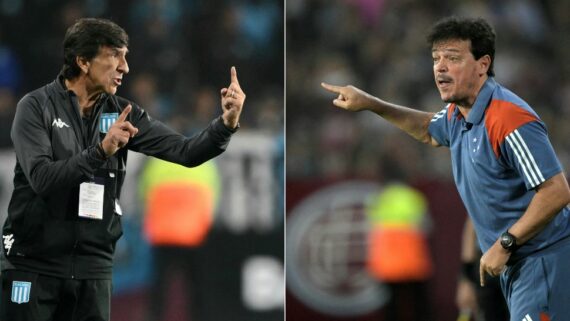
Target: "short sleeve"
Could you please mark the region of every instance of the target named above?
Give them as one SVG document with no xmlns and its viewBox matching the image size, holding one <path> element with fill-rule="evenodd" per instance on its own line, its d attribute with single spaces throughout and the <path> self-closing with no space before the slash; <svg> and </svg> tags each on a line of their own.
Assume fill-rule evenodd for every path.
<svg viewBox="0 0 570 321">
<path fill-rule="evenodd" d="M 539 121 L 534 121 L 525 124 L 516 129 L 506 136 L 501 149 L 501 154 L 507 164 L 518 172 L 524 180 L 528 190 L 534 189 L 548 179 L 562 171 L 562 168 L 551 144 L 549 140 L 545 125 Z"/>
<path fill-rule="evenodd" d="M 449 125 L 448 114 L 450 105 L 447 105 L 446 107 L 434 115 L 430 122 L 428 129 L 429 134 L 437 141 L 440 145 L 449 147 Z"/>
</svg>

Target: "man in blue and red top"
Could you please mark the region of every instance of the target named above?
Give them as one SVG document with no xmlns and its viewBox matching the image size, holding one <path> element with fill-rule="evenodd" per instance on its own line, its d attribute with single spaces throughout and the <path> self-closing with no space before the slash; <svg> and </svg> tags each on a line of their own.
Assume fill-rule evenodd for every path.
<svg viewBox="0 0 570 321">
<path fill-rule="evenodd" d="M 561 167 L 548 138 L 546 127 L 535 112 L 520 98 L 494 81 L 493 64 L 495 49 L 495 33 L 484 19 L 447 18 L 435 24 L 428 38 L 432 48 L 434 78 L 442 99 L 447 105 L 443 110 L 435 114 L 395 105 L 377 98 L 353 86 L 342 87 L 322 84 L 324 88 L 339 95 L 333 102 L 335 106 L 351 111 L 369 110 L 391 122 L 418 140 L 433 146 L 448 146 L 451 151 L 453 173 L 458 190 L 474 224 L 482 251 L 480 278 L 483 287 L 485 273 L 495 276 L 500 275 L 503 292 L 509 306 L 512 321 L 564 320 L 570 313 L 570 306 L 567 302 L 570 279 L 567 272 L 570 268 L 570 211 L 566 206 L 570 201 L 570 190 Z"/>
</svg>

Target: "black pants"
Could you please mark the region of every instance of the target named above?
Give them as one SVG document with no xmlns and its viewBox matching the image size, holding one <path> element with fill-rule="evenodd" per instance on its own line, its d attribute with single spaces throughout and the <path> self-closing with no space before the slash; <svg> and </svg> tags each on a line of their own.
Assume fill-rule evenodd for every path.
<svg viewBox="0 0 570 321">
<path fill-rule="evenodd" d="M 191 321 L 205 321 L 209 319 L 204 310 L 203 293 L 197 293 L 203 283 L 201 279 L 202 267 L 200 260 L 201 253 L 200 248 L 169 246 L 156 246 L 152 248 L 153 254 L 154 276 L 149 297 L 148 321 L 158 321 L 165 320 L 164 315 L 167 307 L 172 280 L 179 280 L 183 282 L 183 287 L 186 292 L 186 306 Z"/>
<path fill-rule="evenodd" d="M 480 311 L 479 311 L 483 316 L 485 321 L 506 321 L 510 320 L 508 308 L 503 294 L 500 285 L 499 277 L 491 277 L 486 274 L 485 287 L 480 287 L 479 284 L 475 284 L 477 291 L 477 298 Z"/>
<path fill-rule="evenodd" d="M 426 282 L 416 281 L 418 282 L 386 283 L 390 291 L 391 296 L 385 307 L 385 320 L 394 321 L 431 321 L 432 319 L 429 300 L 428 287 Z"/>
<path fill-rule="evenodd" d="M 110 321 L 111 280 L 84 280 L 64 279 L 16 270 L 2 271 L 1 279 L 0 310 L 0 320 L 20 321 Z"/>
</svg>

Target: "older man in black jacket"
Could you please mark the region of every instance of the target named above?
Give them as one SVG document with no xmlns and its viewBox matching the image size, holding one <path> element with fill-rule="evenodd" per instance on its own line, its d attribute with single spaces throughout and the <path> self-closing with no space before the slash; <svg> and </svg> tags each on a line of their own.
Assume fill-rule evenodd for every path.
<svg viewBox="0 0 570 321">
<path fill-rule="evenodd" d="M 4 253 L 1 259 L 2 277 L 2 291 L 0 297 L 0 320 L 21 321 L 64 320 L 110 320 L 111 278 L 115 243 L 122 234 L 119 200 L 127 162 L 127 151 L 132 150 L 187 166 L 196 166 L 222 153 L 237 128 L 245 97 L 239 85 L 235 68 L 231 68 L 231 84 L 221 90 L 222 115 L 212 121 L 208 128 L 192 138 L 184 137 L 148 115 L 141 107 L 115 94 L 129 68 L 126 60 L 128 37 L 125 31 L 113 22 L 102 19 L 85 18 L 80 20 L 68 29 L 64 41 L 64 67 L 55 81 L 26 95 L 18 104 L 11 134 L 17 157 L 14 182 L 14 189 L 2 235 Z"/>
</svg>

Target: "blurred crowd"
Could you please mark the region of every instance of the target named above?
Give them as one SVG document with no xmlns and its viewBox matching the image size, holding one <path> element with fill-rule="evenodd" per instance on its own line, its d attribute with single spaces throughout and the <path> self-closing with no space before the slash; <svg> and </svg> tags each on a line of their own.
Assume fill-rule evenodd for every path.
<svg viewBox="0 0 570 321">
<path fill-rule="evenodd" d="M 274 135 L 281 134 L 283 129 L 283 49 L 283 2 L 278 0 L 202 1 L 170 0 L 128 0 L 122 1 L 94 0 L 65 1 L 61 0 L 0 1 L 0 148 L 10 148 L 9 130 L 17 101 L 26 93 L 52 81 L 57 76 L 62 64 L 62 43 L 66 28 L 82 17 L 101 17 L 111 19 L 126 30 L 130 38 L 128 60 L 130 71 L 117 94 L 136 102 L 154 117 L 166 122 L 183 133 L 190 134 L 205 127 L 209 121 L 221 113 L 219 90 L 230 83 L 230 66 L 236 65 L 240 84 L 248 96 L 242 117 L 242 128 L 254 129 Z"/>
<path fill-rule="evenodd" d="M 570 2 L 532 0 L 465 0 L 461 1 L 437 0 L 416 1 L 412 0 L 288 0 L 286 11 L 287 75 L 287 179 L 362 177 L 382 179 L 394 164 L 399 164 L 405 177 L 414 180 L 425 178 L 451 179 L 451 168 L 447 148 L 434 149 L 425 147 L 369 111 L 354 114 L 335 108 L 332 104 L 333 96 L 319 87 L 322 81 L 337 85 L 352 84 L 382 99 L 402 105 L 433 112 L 441 110 L 445 105 L 440 99 L 433 78 L 431 50 L 425 39 L 426 33 L 437 20 L 450 15 L 486 18 L 494 27 L 497 35 L 495 65 L 496 79 L 528 102 L 539 114 L 548 127 L 551 139 L 564 168 L 570 169 L 570 127 L 566 125 L 570 112 L 570 33 Z"/>
</svg>

